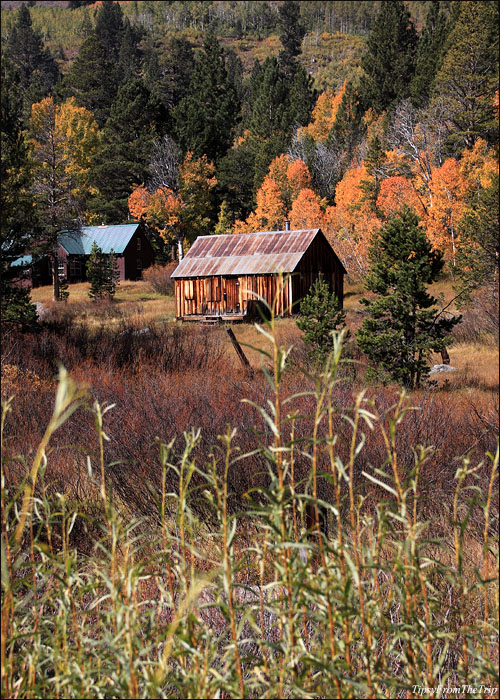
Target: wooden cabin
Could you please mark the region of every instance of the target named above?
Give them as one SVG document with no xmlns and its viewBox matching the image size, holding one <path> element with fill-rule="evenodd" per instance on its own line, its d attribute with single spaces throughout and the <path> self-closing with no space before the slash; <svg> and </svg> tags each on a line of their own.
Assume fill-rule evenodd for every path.
<svg viewBox="0 0 500 700">
<path fill-rule="evenodd" d="M 142 271 L 154 263 L 154 251 L 145 233 L 143 225 L 139 223 L 130 224 L 91 226 L 84 226 L 76 231 L 61 231 L 58 237 L 58 245 L 57 249 L 59 278 L 70 283 L 87 281 L 86 266 L 95 241 L 104 254 L 108 256 L 113 249 L 117 268 L 119 281 L 141 279 Z M 52 284 L 52 269 L 47 255 L 34 258 L 29 254 L 11 263 L 19 272 L 16 282 L 17 286 L 34 287 Z"/>
<path fill-rule="evenodd" d="M 271 306 L 279 288 L 279 274 L 283 275 L 283 284 L 276 300 L 276 315 L 289 315 L 296 312 L 298 304 L 321 273 L 342 303 L 343 297 L 343 278 L 346 271 L 324 234 L 318 228 L 241 234 L 201 236 L 195 242 L 171 276 L 174 280 L 177 318 L 185 320 L 243 320 L 257 315 L 258 297 L 262 298 Z"/>
</svg>

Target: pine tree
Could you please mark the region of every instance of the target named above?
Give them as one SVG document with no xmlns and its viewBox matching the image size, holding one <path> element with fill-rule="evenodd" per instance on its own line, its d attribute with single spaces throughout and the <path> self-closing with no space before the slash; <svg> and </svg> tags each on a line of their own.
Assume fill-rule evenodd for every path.
<svg viewBox="0 0 500 700">
<path fill-rule="evenodd" d="M 433 85 L 434 100 L 444 106 L 446 119 L 451 126 L 448 141 L 450 152 L 458 157 L 464 147 L 472 148 L 477 138 L 482 137 L 489 143 L 498 143 L 498 114 L 494 102 L 494 96 L 499 87 L 498 54 L 498 27 L 499 21 L 498 6 L 495 2 L 485 1 L 481 2 L 460 2 L 460 13 L 454 26 L 448 37 L 446 53 Z"/>
<path fill-rule="evenodd" d="M 114 252 L 112 249 L 109 255 L 103 254 L 102 249 L 98 246 L 96 241 L 94 241 L 86 268 L 87 272 L 87 279 L 90 283 L 89 297 L 95 300 L 107 298 L 111 300 L 114 298 L 118 276 L 118 272 Z"/>
<path fill-rule="evenodd" d="M 57 64 L 47 48 L 44 48 L 42 40 L 38 32 L 33 29 L 29 10 L 24 3 L 19 8 L 16 20 L 5 43 L 5 54 L 11 63 L 11 68 L 15 71 L 19 91 L 23 97 L 23 116 L 26 122 L 28 120 L 32 103 L 36 102 L 47 96 L 59 77 L 59 71 Z"/>
<path fill-rule="evenodd" d="M 144 67 L 146 84 L 150 87 L 152 94 L 158 97 L 164 106 L 171 112 L 189 92 L 189 86 L 194 67 L 194 57 L 193 48 L 189 41 L 183 37 L 172 37 L 165 43 L 165 49 L 162 53 L 152 52 L 146 61 Z"/>
<path fill-rule="evenodd" d="M 125 20 L 118 57 L 117 72 L 120 83 L 125 82 L 138 75 L 140 71 L 140 67 L 142 58 L 142 53 L 139 48 L 139 43 L 141 39 L 142 33 L 139 29 L 134 26 L 127 20 Z"/>
<path fill-rule="evenodd" d="M 309 353 L 312 359 L 321 364 L 333 349 L 333 333 L 345 327 L 345 314 L 336 295 L 331 291 L 328 284 L 320 274 L 300 304 L 300 317 L 297 321 L 298 328 L 304 332 L 304 340 L 310 347 Z"/>
<path fill-rule="evenodd" d="M 499 239 L 499 175 L 495 172 L 490 185 L 479 191 L 479 197 L 475 193 L 465 214 L 460 223 L 460 246 L 457 258 L 458 289 L 468 297 L 470 291 L 493 280 L 498 287 L 500 254 Z"/>
<path fill-rule="evenodd" d="M 101 43 L 93 33 L 83 43 L 77 56 L 72 65 L 71 70 L 65 81 L 65 89 L 68 96 L 74 96 L 79 105 L 88 109 L 93 113 L 98 123 L 101 128 L 109 117 L 112 104 L 118 89 L 115 71 L 115 65 L 107 58 L 106 53 Z"/>
<path fill-rule="evenodd" d="M 93 169 L 93 177 L 99 194 L 91 204 L 91 208 L 107 220 L 115 223 L 127 220 L 128 210 L 128 200 L 133 184 L 147 182 L 150 176 L 149 165 L 154 143 L 163 122 L 164 111 L 140 79 L 135 78 L 120 86 L 116 99 L 112 106 L 110 116 L 105 125 L 103 132 L 103 145 L 96 156 Z"/>
<path fill-rule="evenodd" d="M 279 56 L 280 63 L 286 75 L 293 76 L 298 65 L 295 58 L 301 51 L 301 44 L 306 31 L 305 27 L 300 20 L 300 3 L 295 0 L 286 0 L 280 6 L 278 11 L 279 17 L 279 37 L 284 49 Z"/>
<path fill-rule="evenodd" d="M 288 100 L 289 86 L 280 69 L 278 61 L 275 57 L 267 57 L 263 63 L 259 72 L 255 71 L 256 83 L 253 87 L 252 111 L 247 125 L 253 136 L 262 139 L 268 139 L 272 136 L 280 136 L 287 133 L 289 125 L 288 120 Z"/>
<path fill-rule="evenodd" d="M 239 116 L 240 107 L 237 96 L 226 69 L 224 53 L 214 34 L 209 33 L 205 41 L 204 48 L 197 56 L 187 95 L 174 110 L 174 120 L 179 141 L 185 150 L 192 151 L 196 157 L 200 157 L 205 154 L 212 162 L 221 159 L 232 144 L 234 127 Z"/>
<path fill-rule="evenodd" d="M 125 30 L 122 11 L 119 2 L 102 2 L 96 14 L 95 27 L 95 35 L 105 50 L 106 58 L 111 61 L 118 61 L 123 35 Z"/>
<path fill-rule="evenodd" d="M 376 202 L 380 193 L 381 181 L 383 178 L 383 165 L 387 158 L 381 140 L 377 134 L 370 140 L 364 162 L 366 170 L 371 177 L 370 180 L 361 181 L 360 186 L 365 195 L 365 199 L 369 201 L 372 211 L 377 212 Z"/>
<path fill-rule="evenodd" d="M 431 86 L 442 62 L 445 43 L 450 29 L 450 25 L 444 13 L 440 8 L 439 0 L 432 0 L 426 18 L 426 23 L 418 43 L 415 66 L 415 73 L 410 86 L 410 93 L 413 104 L 418 107 L 424 106 L 429 99 Z"/>
<path fill-rule="evenodd" d="M 299 64 L 292 75 L 287 75 L 275 57 L 268 57 L 260 67 L 254 66 L 249 86 L 249 111 L 245 125 L 258 140 L 274 138 L 282 139 L 284 145 L 282 150 L 286 150 L 294 128 L 308 123 L 316 100 L 316 93 L 313 87 L 313 80 Z"/>
<path fill-rule="evenodd" d="M 365 108 L 372 107 L 377 113 L 381 113 L 396 101 L 408 96 L 410 83 L 414 73 L 416 48 L 418 37 L 403 0 L 385 0 L 380 5 L 380 9 L 371 30 L 367 43 L 367 50 L 362 59 L 362 67 L 365 73 L 362 83 L 363 100 Z"/>
<path fill-rule="evenodd" d="M 439 352 L 451 342 L 449 334 L 455 324 L 459 322 L 460 317 L 448 318 L 439 315 L 434 306 L 437 300 L 427 293 L 426 286 L 435 281 L 444 264 L 441 253 L 432 250 L 430 245 L 415 213 L 406 207 L 392 217 L 380 231 L 378 237 L 372 243 L 369 253 L 371 268 L 364 286 L 376 295 L 374 299 L 362 299 L 368 314 L 356 336 L 358 346 L 369 358 L 372 376 L 400 383 L 410 389 L 420 386 L 428 371 L 428 361 L 432 352 Z"/>
<path fill-rule="evenodd" d="M 363 118 L 363 111 L 359 92 L 350 80 L 346 85 L 337 113 L 334 124 L 331 128 L 325 145 L 329 152 L 335 156 L 335 160 L 338 164 L 335 180 L 329 184 L 330 191 L 335 191 L 336 182 L 341 180 L 345 170 L 352 161 L 356 149 L 365 136 L 366 128 Z"/>
<path fill-rule="evenodd" d="M 119 278 L 119 273 L 118 266 L 115 254 L 113 249 L 111 249 L 108 257 L 107 264 L 105 288 L 105 292 L 110 300 L 114 299 Z"/>
<path fill-rule="evenodd" d="M 313 86 L 314 81 L 311 75 L 307 72 L 303 66 L 298 65 L 294 73 L 293 78 L 289 90 L 289 97 L 288 120 L 290 132 L 298 126 L 305 126 L 310 122 L 312 111 L 316 102 L 317 97 L 317 93 Z"/>
<path fill-rule="evenodd" d="M 0 229 L 1 269 L 1 319 L 29 322 L 35 319 L 34 308 L 31 303 L 29 290 L 17 287 L 12 283 L 19 273 L 19 267 L 15 268 L 11 267 L 12 263 L 30 251 L 32 240 L 37 224 L 30 194 L 32 183 L 32 175 L 27 144 L 24 137 L 22 125 L 22 107 L 20 95 L 8 70 L 1 84 L 1 111 L 2 115 L 1 130 L 1 208 Z M 7 64 L 4 60 L 4 71 Z"/>
</svg>

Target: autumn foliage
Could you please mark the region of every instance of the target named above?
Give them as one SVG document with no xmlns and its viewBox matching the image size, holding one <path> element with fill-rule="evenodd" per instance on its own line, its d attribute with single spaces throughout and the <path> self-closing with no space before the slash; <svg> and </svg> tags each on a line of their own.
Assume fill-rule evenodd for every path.
<svg viewBox="0 0 500 700">
<path fill-rule="evenodd" d="M 144 219 L 159 232 L 164 241 L 168 243 L 174 241 L 179 234 L 186 238 L 188 243 L 192 243 L 197 236 L 208 232 L 209 216 L 212 192 L 217 183 L 214 165 L 204 156 L 198 159 L 194 158 L 192 153 L 188 152 L 179 169 L 180 185 L 178 192 L 164 186 L 151 193 L 144 185 L 136 186 L 132 192 L 128 201 L 130 214 L 137 219 Z"/>
</svg>

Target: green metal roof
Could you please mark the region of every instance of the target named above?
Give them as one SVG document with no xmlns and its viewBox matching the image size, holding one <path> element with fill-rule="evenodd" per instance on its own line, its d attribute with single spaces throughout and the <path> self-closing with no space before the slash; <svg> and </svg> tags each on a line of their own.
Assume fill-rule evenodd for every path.
<svg viewBox="0 0 500 700">
<path fill-rule="evenodd" d="M 10 267 L 23 267 L 31 265 L 31 264 L 33 260 L 31 255 L 25 255 L 13 261 L 10 265 Z"/>
<path fill-rule="evenodd" d="M 94 240 L 104 253 L 109 254 L 112 248 L 116 254 L 122 254 L 139 226 L 138 223 L 120 225 L 84 226 L 78 231 L 61 233 L 58 238 L 58 242 L 68 254 L 90 255 Z"/>
</svg>

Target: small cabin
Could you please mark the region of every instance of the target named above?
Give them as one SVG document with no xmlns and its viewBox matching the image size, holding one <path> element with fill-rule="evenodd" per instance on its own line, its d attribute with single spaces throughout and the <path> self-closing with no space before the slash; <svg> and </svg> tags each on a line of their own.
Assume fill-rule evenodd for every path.
<svg viewBox="0 0 500 700">
<path fill-rule="evenodd" d="M 95 241 L 104 254 L 108 256 L 113 249 L 117 266 L 119 281 L 141 279 L 142 271 L 154 263 L 154 251 L 140 223 L 130 224 L 90 226 L 83 226 L 79 231 L 71 232 L 62 232 L 58 237 L 59 276 L 69 282 L 80 282 L 86 280 L 86 265 L 90 257 L 93 244 Z"/>
<path fill-rule="evenodd" d="M 70 283 L 87 281 L 86 268 L 94 241 L 104 254 L 108 256 L 113 249 L 117 266 L 119 281 L 141 279 L 142 271 L 154 263 L 154 251 L 141 223 L 118 225 L 84 226 L 76 231 L 62 231 L 58 236 L 58 245 L 57 249 L 59 278 Z M 34 257 L 27 255 L 13 262 L 11 266 L 19 271 L 17 286 L 34 287 L 52 284 L 52 270 L 47 256 Z"/>
<path fill-rule="evenodd" d="M 194 243 L 173 273 L 176 303 L 176 318 L 186 320 L 246 320 L 257 315 L 258 297 L 263 298 L 270 307 L 276 297 L 276 314 L 280 316 L 291 315 L 321 273 L 342 304 L 345 268 L 321 230 L 317 228 L 240 234 L 200 236 Z M 279 274 L 283 275 L 283 288 L 279 290 Z"/>
</svg>

